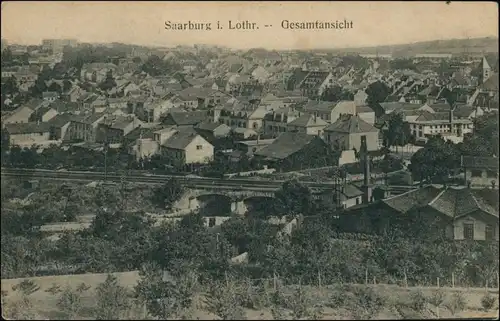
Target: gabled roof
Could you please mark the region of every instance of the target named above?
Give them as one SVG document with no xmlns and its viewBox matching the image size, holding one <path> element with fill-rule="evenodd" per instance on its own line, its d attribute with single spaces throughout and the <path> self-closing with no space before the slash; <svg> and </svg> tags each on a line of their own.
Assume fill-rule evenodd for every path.
<svg viewBox="0 0 500 321">
<path fill-rule="evenodd" d="M 316 136 L 312 135 L 308 135 L 303 133 L 289 132 L 285 132 L 278 137 L 269 145 L 255 152 L 255 155 L 275 159 L 284 159 L 301 150 L 307 145 L 317 139 L 322 140 Z"/>
<path fill-rule="evenodd" d="M 228 125 L 212 122 L 205 121 L 196 125 L 195 128 L 200 130 L 211 131 L 211 132 L 221 126 L 226 126 Z"/>
<path fill-rule="evenodd" d="M 323 126 L 327 126 L 328 124 L 326 121 L 322 120 L 322 119 L 310 114 L 305 114 L 295 119 L 288 124 L 292 126 L 303 127 L 308 127 Z"/>
<path fill-rule="evenodd" d="M 499 89 L 499 74 L 497 73 L 495 73 L 491 75 L 481 86 L 482 89 L 493 91 L 498 91 Z"/>
<path fill-rule="evenodd" d="M 73 120 L 74 116 L 69 114 L 58 114 L 47 122 L 50 126 L 51 127 L 59 128 L 62 127 Z"/>
<path fill-rule="evenodd" d="M 325 131 L 337 132 L 353 134 L 354 133 L 360 133 L 379 132 L 375 127 L 361 119 L 358 115 L 353 115 L 347 114 L 349 115 L 341 115 L 336 122 L 325 128 Z"/>
<path fill-rule="evenodd" d="M 192 112 L 172 112 L 167 115 L 167 119 L 170 119 L 173 123 L 173 124 L 181 126 L 184 125 L 195 125 L 204 121 L 207 120 L 208 116 L 206 112 L 204 111 L 194 111 Z"/>
<path fill-rule="evenodd" d="M 167 148 L 181 150 L 183 150 L 198 136 L 202 137 L 192 129 L 190 128 L 183 128 L 180 130 L 176 131 L 176 133 L 171 136 L 168 140 L 164 142 L 163 146 Z"/>
<path fill-rule="evenodd" d="M 474 212 L 479 211 L 498 217 L 498 205 L 495 205 L 494 199 L 488 198 L 484 192 L 467 188 L 459 188 L 451 187 L 439 188 L 432 186 L 426 186 L 382 201 L 387 205 L 401 213 L 406 213 L 413 209 L 429 207 L 453 219 L 465 216 Z"/>
</svg>

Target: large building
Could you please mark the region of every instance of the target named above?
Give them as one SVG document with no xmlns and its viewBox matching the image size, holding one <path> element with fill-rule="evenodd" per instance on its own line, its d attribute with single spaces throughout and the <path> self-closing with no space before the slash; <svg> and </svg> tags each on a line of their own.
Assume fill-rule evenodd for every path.
<svg viewBox="0 0 500 321">
<path fill-rule="evenodd" d="M 42 41 L 42 50 L 47 51 L 53 53 L 61 53 L 66 46 L 75 47 L 78 43 L 78 41 L 74 39 L 45 39 L 43 40 Z"/>
</svg>

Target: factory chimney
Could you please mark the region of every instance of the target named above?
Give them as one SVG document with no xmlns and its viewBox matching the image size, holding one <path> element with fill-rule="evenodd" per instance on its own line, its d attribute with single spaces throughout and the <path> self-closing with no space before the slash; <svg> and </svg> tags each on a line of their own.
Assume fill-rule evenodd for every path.
<svg viewBox="0 0 500 321">
<path fill-rule="evenodd" d="M 363 195 L 362 203 L 365 204 L 372 202 L 372 188 L 370 180 L 371 180 L 370 163 L 370 159 L 367 148 L 366 136 L 362 135 L 361 138 L 361 144 L 360 148 L 361 156 L 361 160 L 363 165 L 363 169 L 364 177 L 362 189 Z"/>
</svg>

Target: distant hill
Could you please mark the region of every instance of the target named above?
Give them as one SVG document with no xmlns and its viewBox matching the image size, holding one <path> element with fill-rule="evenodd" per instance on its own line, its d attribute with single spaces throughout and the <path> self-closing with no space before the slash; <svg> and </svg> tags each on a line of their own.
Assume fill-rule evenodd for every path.
<svg viewBox="0 0 500 321">
<path fill-rule="evenodd" d="M 381 54 L 393 54 L 393 56 L 412 56 L 416 54 L 445 53 L 449 53 L 457 55 L 467 52 L 470 54 L 480 55 L 480 54 L 489 52 L 494 53 L 498 52 L 498 38 L 494 37 L 484 37 L 482 38 L 458 39 L 428 41 L 424 42 L 419 42 L 408 44 L 392 45 L 372 47 L 348 48 L 329 50 L 327 52 L 338 53 Z"/>
</svg>

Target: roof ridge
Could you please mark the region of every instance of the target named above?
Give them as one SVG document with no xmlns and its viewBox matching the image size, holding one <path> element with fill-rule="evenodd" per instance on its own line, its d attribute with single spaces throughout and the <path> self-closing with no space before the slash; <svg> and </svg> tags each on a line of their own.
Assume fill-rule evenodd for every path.
<svg viewBox="0 0 500 321">
<path fill-rule="evenodd" d="M 438 195 L 431 200 L 432 201 L 427 204 L 431 206 L 432 206 L 432 204 L 440 198 L 444 192 L 448 190 L 448 188 L 446 188 L 444 189 L 438 193 Z"/>
</svg>

